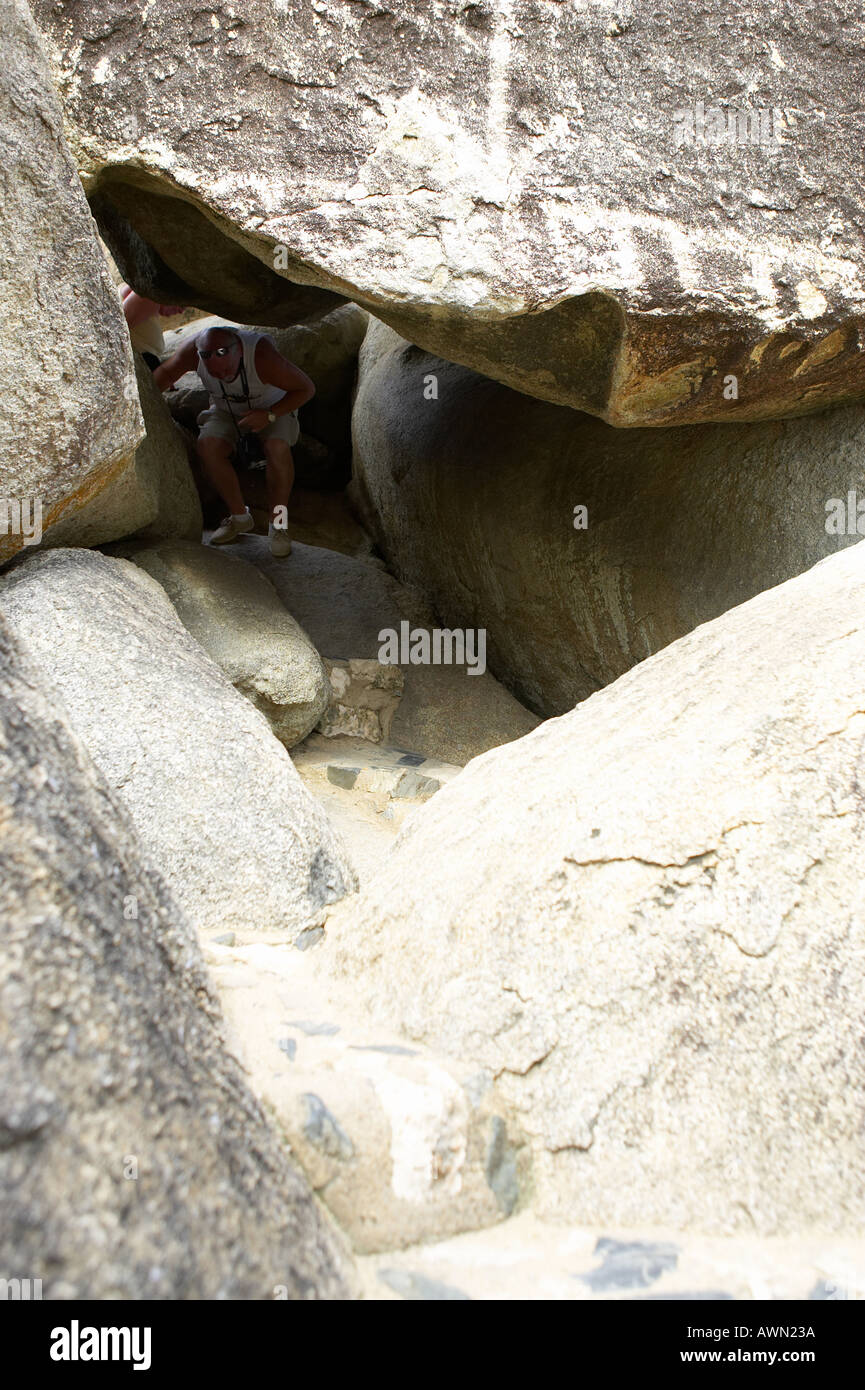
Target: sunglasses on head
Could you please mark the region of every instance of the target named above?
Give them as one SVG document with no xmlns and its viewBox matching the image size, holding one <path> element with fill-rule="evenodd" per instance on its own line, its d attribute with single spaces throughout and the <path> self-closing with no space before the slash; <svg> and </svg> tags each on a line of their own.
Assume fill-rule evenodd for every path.
<svg viewBox="0 0 865 1390">
<path fill-rule="evenodd" d="M 235 346 L 222 346 L 217 348 L 206 350 L 198 349 L 198 354 L 201 359 L 207 361 L 211 356 L 224 357 L 235 350 Z"/>
</svg>

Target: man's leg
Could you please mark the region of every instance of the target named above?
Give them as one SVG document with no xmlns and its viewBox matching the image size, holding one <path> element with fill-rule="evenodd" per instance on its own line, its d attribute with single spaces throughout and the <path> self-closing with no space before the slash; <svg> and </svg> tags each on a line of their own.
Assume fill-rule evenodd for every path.
<svg viewBox="0 0 865 1390">
<path fill-rule="evenodd" d="M 208 480 L 221 496 L 230 514 L 239 515 L 245 511 L 245 505 L 237 475 L 231 461 L 232 444 L 229 440 L 216 436 L 200 436 L 197 442 L 196 451 Z"/>
<path fill-rule="evenodd" d="M 246 509 L 237 476 L 230 460 L 232 442 L 223 435 L 203 431 L 197 442 L 196 450 L 206 477 L 220 494 L 230 514 L 212 534 L 209 543 L 214 546 L 235 542 L 239 536 L 254 530 L 253 516 Z"/>
<path fill-rule="evenodd" d="M 294 480 L 294 465 L 290 445 L 283 439 L 270 437 L 263 441 L 267 461 L 266 476 L 270 520 L 269 533 L 271 553 L 278 558 L 284 558 L 291 553 L 291 543 L 288 536 L 285 511 L 287 507 Z"/>
<path fill-rule="evenodd" d="M 295 472 L 291 448 L 284 440 L 277 438 L 268 438 L 263 441 L 266 457 L 266 477 L 268 500 L 272 522 L 276 507 L 287 507 L 294 481 Z"/>
</svg>

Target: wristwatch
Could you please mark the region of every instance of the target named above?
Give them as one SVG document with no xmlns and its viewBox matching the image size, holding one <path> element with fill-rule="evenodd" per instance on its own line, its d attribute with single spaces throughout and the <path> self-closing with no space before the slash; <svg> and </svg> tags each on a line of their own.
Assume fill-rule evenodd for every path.
<svg viewBox="0 0 865 1390">
<path fill-rule="evenodd" d="M 273 411 L 267 411 L 267 418 L 269 423 L 272 424 L 277 421 L 278 417 Z"/>
</svg>

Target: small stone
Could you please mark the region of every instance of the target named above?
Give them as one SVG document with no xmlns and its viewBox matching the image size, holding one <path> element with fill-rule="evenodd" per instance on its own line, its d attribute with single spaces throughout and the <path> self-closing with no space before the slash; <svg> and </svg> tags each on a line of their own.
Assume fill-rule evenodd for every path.
<svg viewBox="0 0 865 1390">
<path fill-rule="evenodd" d="M 340 1026 L 332 1023 L 319 1023 L 308 1021 L 300 1021 L 290 1020 L 287 1025 L 299 1029 L 308 1036 L 330 1036 L 334 1035 L 340 1031 Z"/>
<path fill-rule="evenodd" d="M 230 947 L 234 947 L 236 940 L 235 932 L 226 932 L 214 937 L 213 939 L 213 943 Z"/>
<path fill-rule="evenodd" d="M 405 799 L 426 801 L 441 789 L 441 782 L 436 778 L 422 776 L 414 771 L 407 771 L 401 774 L 390 795 L 396 799 Z"/>
<path fill-rule="evenodd" d="M 303 951 L 308 949 L 316 944 L 321 940 L 325 933 L 324 928 L 320 925 L 305 929 L 300 933 L 294 943 L 297 949 Z"/>
<path fill-rule="evenodd" d="M 586 1275 L 575 1276 L 589 1285 L 594 1293 L 615 1289 L 647 1287 L 658 1279 L 662 1273 L 675 1269 L 678 1258 L 677 1246 L 670 1244 L 660 1244 L 645 1242 L 622 1242 L 609 1238 L 598 1238 L 594 1253 L 603 1256 L 603 1263 L 595 1270 Z"/>
<path fill-rule="evenodd" d="M 334 1036 L 339 1030 L 339 1023 L 310 1023 L 310 1019 L 288 1019 L 288 1029 L 299 1029 L 309 1038 L 321 1037 L 326 1038 Z"/>
<path fill-rule="evenodd" d="M 297 1044 L 296 1040 L 289 1038 L 278 1039 L 277 1044 L 281 1051 L 286 1054 L 290 1061 L 295 1060 Z"/>
<path fill-rule="evenodd" d="M 304 1134 L 311 1144 L 330 1157 L 342 1160 L 348 1160 L 354 1156 L 354 1145 L 348 1135 L 320 1098 L 312 1093 L 305 1093 L 303 1098 L 306 1108 L 306 1119 L 304 1125 Z"/>
<path fill-rule="evenodd" d="M 505 1122 L 498 1116 L 494 1116 L 491 1123 L 491 1130 L 485 1160 L 485 1174 L 488 1184 L 495 1195 L 500 1208 L 507 1217 L 513 1212 L 519 1197 L 519 1186 L 515 1154 L 512 1146 L 508 1143 Z"/>
<path fill-rule="evenodd" d="M 327 766 L 327 780 L 334 785 L 349 790 L 353 788 L 360 772 L 359 768 L 348 767 L 332 764 Z"/>
</svg>

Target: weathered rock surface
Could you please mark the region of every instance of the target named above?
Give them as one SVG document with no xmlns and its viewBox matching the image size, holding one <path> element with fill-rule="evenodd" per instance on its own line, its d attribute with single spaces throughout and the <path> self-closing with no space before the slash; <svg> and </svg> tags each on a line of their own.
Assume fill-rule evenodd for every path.
<svg viewBox="0 0 865 1390">
<path fill-rule="evenodd" d="M 377 660 L 381 644 L 379 633 L 385 629 L 399 631 L 401 620 L 411 620 L 429 628 L 436 624 L 417 596 L 396 582 L 378 562 L 295 543 L 289 560 L 273 560 L 265 537 L 245 535 L 237 549 L 260 568 L 332 670 L 334 663 Z M 383 671 L 403 670 L 403 695 L 385 730 L 381 730 L 379 710 L 370 732 L 376 740 L 386 732 L 392 745 L 459 765 L 489 749 L 529 732 L 539 721 L 489 674 L 470 676 L 459 666 L 405 665 L 400 668 L 384 666 Z M 353 731 L 362 732 L 359 722 Z"/>
<path fill-rule="evenodd" d="M 581 408 L 620 425 L 777 417 L 816 409 L 865 391 L 862 206 L 859 155 L 865 132 L 859 98 L 864 19 L 855 7 L 818 10 L 740 0 L 732 27 L 711 8 L 670 0 L 651 6 L 564 5 L 533 0 L 453 5 L 397 0 L 385 9 L 325 0 L 312 7 L 275 7 L 264 0 L 193 11 L 176 0 L 134 12 L 121 0 L 90 10 L 37 0 L 89 196 L 125 272 L 137 287 L 252 322 L 294 322 L 338 294 L 366 305 L 412 341 L 540 398 Z M 740 381 L 737 401 L 723 395 L 730 374 Z"/>
<path fill-rule="evenodd" d="M 300 931 L 320 921 L 328 905 L 355 888 L 354 873 L 325 815 L 301 783 L 287 753 L 272 734 L 266 720 L 234 687 L 183 627 L 159 583 L 133 564 L 85 550 L 58 550 L 29 558 L 0 583 L 0 611 L 23 639 L 50 680 L 58 687 L 74 728 L 96 764 L 128 808 L 147 852 L 196 926 L 214 930 L 242 926 Z"/>
<path fill-rule="evenodd" d="M 223 550 L 193 542 L 167 542 L 151 548 L 129 550 L 128 557 L 156 580 L 165 591 L 185 627 L 240 691 L 265 715 L 279 741 L 290 748 L 314 728 L 331 698 L 330 684 L 317 651 L 281 601 L 273 586 L 256 567 Z"/>
<path fill-rule="evenodd" d="M 201 508 L 182 435 L 175 424 L 145 362 L 135 354 L 135 370 L 146 435 L 123 471 L 93 499 L 49 529 L 44 542 L 46 547 L 77 545 L 86 547 L 110 542 L 134 534 L 144 538 L 183 537 L 200 541 L 203 523 Z"/>
<path fill-rule="evenodd" d="M 345 1298 L 351 1278 L 343 1247 L 319 1212 L 314 1199 L 223 1044 L 221 1015 L 191 929 L 143 854 L 130 818 L 70 729 L 56 697 L 0 622 L 0 929 L 4 962 L 0 987 L 0 1267 L 5 1278 L 41 1279 L 46 1299 L 273 1299 L 278 1291 L 292 1299 Z"/>
<path fill-rule="evenodd" d="M 3 247 L 3 336 L 0 359 L 0 497 L 5 501 L 40 500 L 42 529 L 52 521 L 78 509 L 124 467 L 143 434 L 128 337 L 120 307 L 63 133 L 63 118 L 42 47 L 27 6 L 20 0 L 1 0 L 4 58 L 0 80 L 0 166 L 4 170 L 0 222 Z M 0 534 L 0 562 L 19 551 L 24 538 L 4 509 Z"/>
<path fill-rule="evenodd" d="M 815 1229 L 862 1233 L 865 1223 L 862 1016 L 865 909 L 863 797 L 865 738 L 861 673 L 865 659 L 865 545 L 857 545 L 696 630 L 534 734 L 479 758 L 414 815 L 368 888 L 330 920 L 322 962 L 356 984 L 375 1022 L 487 1071 L 517 1124 L 533 1137 L 536 1210 L 570 1220 L 778 1234 Z"/>
<path fill-rule="evenodd" d="M 854 514 L 852 535 L 827 534 L 827 501 L 856 489 L 865 504 L 861 462 L 865 449 L 865 407 L 854 406 L 795 422 L 620 431 L 580 413 L 535 401 L 412 347 L 383 325 L 373 323 L 363 345 L 354 417 L 355 461 L 365 519 L 400 577 L 420 587 L 448 626 L 486 627 L 489 667 L 526 704 L 544 714 L 560 714 L 676 638 L 858 539 Z M 438 379 L 438 399 L 424 399 L 424 379 L 432 372 Z M 577 506 L 587 508 L 586 529 L 575 529 Z"/>
</svg>

